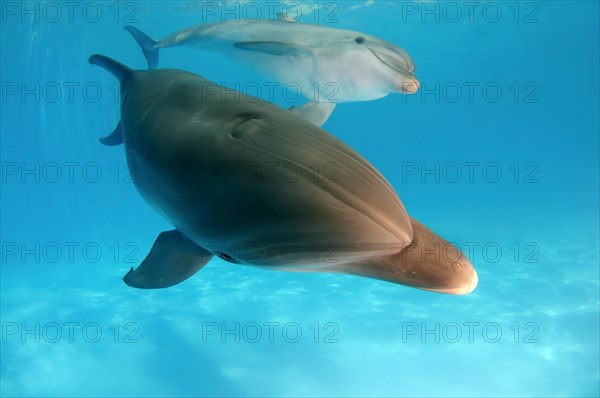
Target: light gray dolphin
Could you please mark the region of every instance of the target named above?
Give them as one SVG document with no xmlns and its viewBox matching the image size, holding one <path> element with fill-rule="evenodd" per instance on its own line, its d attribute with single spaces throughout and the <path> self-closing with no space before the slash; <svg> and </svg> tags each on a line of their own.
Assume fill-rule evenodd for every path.
<svg viewBox="0 0 600 398">
<path fill-rule="evenodd" d="M 413 61 L 407 52 L 394 44 L 374 36 L 355 31 L 332 28 L 318 25 L 293 22 L 280 18 L 279 20 L 231 21 L 198 25 L 170 35 L 159 41 L 155 41 L 133 26 L 125 26 L 141 47 L 151 69 L 158 65 L 158 52 L 161 47 L 184 46 L 217 52 L 250 66 L 266 77 L 276 79 L 283 84 L 296 82 L 309 102 L 299 109 L 294 107 L 290 109 L 304 118 L 320 126 L 326 121 L 338 102 L 367 101 L 381 98 L 396 92 L 411 94 L 417 92 L 420 84 L 414 74 L 415 69 Z"/>
<path fill-rule="evenodd" d="M 228 262 L 278 270 L 344 273 L 369 277 L 432 291 L 453 294 L 467 294 L 476 287 L 477 275 L 468 259 L 456 248 L 409 216 L 393 188 L 370 163 L 342 142 L 319 127 L 278 106 L 217 85 L 197 75 L 179 70 L 135 71 L 105 56 L 93 55 L 89 63 L 102 66 L 119 79 L 121 86 L 121 120 L 115 131 L 102 141 L 110 145 L 124 143 L 128 163 L 136 166 L 135 185 L 142 197 L 176 229 L 159 235 L 149 254 L 139 267 L 125 275 L 124 280 L 130 286 L 141 288 L 161 288 L 174 285 L 190 277 L 216 255 Z"/>
</svg>

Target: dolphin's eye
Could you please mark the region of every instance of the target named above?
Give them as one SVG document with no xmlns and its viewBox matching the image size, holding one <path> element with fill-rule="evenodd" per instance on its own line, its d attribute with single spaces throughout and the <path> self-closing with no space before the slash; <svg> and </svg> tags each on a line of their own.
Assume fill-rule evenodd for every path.
<svg viewBox="0 0 600 398">
<path fill-rule="evenodd" d="M 356 37 L 354 41 L 356 42 L 354 43 L 361 44 L 365 41 L 364 37 L 358 36 L 360 37 Z"/>
<path fill-rule="evenodd" d="M 218 251 L 214 253 L 216 256 L 228 262 L 235 263 L 237 263 L 237 261 L 227 254 L 219 251 Z"/>
</svg>

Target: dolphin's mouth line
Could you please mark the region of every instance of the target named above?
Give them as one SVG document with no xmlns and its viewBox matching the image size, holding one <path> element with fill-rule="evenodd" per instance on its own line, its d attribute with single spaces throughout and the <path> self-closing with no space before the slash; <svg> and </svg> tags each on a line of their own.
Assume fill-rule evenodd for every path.
<svg viewBox="0 0 600 398">
<path fill-rule="evenodd" d="M 400 65 L 392 65 L 377 54 L 377 52 L 369 47 L 366 47 L 378 60 L 393 70 L 396 71 L 404 76 L 409 78 L 414 79 L 414 74 L 404 67 Z"/>
</svg>

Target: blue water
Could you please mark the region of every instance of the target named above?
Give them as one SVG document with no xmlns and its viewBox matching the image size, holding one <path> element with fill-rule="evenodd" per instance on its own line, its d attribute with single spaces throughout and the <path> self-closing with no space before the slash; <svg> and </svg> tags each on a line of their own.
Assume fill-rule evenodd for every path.
<svg viewBox="0 0 600 398">
<path fill-rule="evenodd" d="M 226 9 L 217 2 L 1 2 L 1 25 L 1 294 L 0 395 L 5 396 L 583 396 L 599 396 L 599 7 L 597 1 L 499 2 L 430 2 L 360 1 L 291 3 L 285 11 L 303 10 L 299 21 L 368 32 L 398 44 L 412 54 L 422 86 L 416 96 L 391 95 L 378 101 L 341 104 L 324 127 L 369 159 L 394 186 L 410 214 L 468 253 L 479 275 L 478 290 L 465 297 L 440 295 L 364 278 L 322 274 L 279 273 L 234 265 L 215 259 L 190 280 L 163 291 L 129 289 L 120 278 L 145 257 L 158 233 L 171 227 L 142 200 L 128 179 L 123 148 L 100 146 L 98 138 L 111 132 L 119 119 L 114 77 L 86 62 L 91 53 L 105 54 L 135 68 L 146 67 L 141 52 L 122 26 L 131 23 L 157 38 L 194 24 L 234 17 L 255 19 L 257 9 L 266 17 L 285 6 L 243 2 Z M 179 47 L 162 52 L 160 66 L 189 70 L 231 87 L 252 82 L 262 88 L 269 80 L 222 57 Z M 279 90 L 271 97 L 264 88 L 261 97 L 287 107 L 291 101 Z"/>
</svg>

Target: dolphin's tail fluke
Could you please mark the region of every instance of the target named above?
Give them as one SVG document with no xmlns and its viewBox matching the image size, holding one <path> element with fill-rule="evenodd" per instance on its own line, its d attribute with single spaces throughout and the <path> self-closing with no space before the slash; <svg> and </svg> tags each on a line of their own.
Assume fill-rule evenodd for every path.
<svg viewBox="0 0 600 398">
<path fill-rule="evenodd" d="M 132 70 L 126 66 L 108 57 L 102 55 L 94 54 L 89 59 L 89 63 L 93 65 L 98 65 L 105 69 L 115 76 L 122 84 L 126 81 L 131 78 L 132 74 Z"/>
<path fill-rule="evenodd" d="M 133 71 L 126 66 L 108 57 L 102 55 L 94 54 L 89 59 L 89 64 L 100 66 L 108 71 L 119 80 L 121 87 L 127 84 L 133 76 Z M 114 131 L 108 136 L 100 139 L 101 143 L 108 146 L 115 146 L 123 143 L 124 142 L 121 122 L 119 122 Z M 121 92 L 123 92 L 122 88 Z"/>
<path fill-rule="evenodd" d="M 153 39 L 148 36 L 143 32 L 135 27 L 130 25 L 127 25 L 123 28 L 130 32 L 138 44 L 140 46 L 148 64 L 148 69 L 154 69 L 157 67 L 159 59 L 159 50 L 155 46 L 157 42 Z"/>
</svg>

